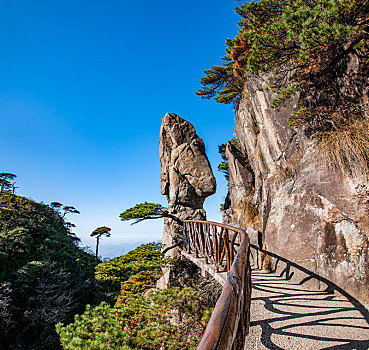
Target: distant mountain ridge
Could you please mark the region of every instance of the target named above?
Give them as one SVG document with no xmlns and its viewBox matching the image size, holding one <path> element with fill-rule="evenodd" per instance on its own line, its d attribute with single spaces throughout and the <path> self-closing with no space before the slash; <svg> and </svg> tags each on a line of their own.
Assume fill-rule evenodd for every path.
<svg viewBox="0 0 369 350">
<path fill-rule="evenodd" d="M 110 259 L 123 255 L 143 244 L 147 242 L 140 241 L 134 242 L 130 241 L 128 242 L 122 242 L 118 244 L 102 244 L 100 248 L 100 254 L 103 259 L 103 260 Z"/>
</svg>

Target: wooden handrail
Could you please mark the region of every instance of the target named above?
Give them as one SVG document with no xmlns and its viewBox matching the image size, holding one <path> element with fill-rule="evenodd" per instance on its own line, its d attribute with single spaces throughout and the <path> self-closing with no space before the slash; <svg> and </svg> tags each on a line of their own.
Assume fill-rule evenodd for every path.
<svg viewBox="0 0 369 350">
<path fill-rule="evenodd" d="M 246 232 L 242 229 L 223 224 L 213 222 L 193 220 L 184 220 L 184 245 L 187 253 L 195 255 L 196 258 L 204 258 L 206 263 L 214 263 L 217 272 L 227 271 L 228 275 L 221 294 L 216 304 L 204 334 L 196 350 L 241 350 L 244 346 L 244 341 L 249 329 L 250 317 L 251 285 L 251 271 L 249 258 L 250 242 Z M 239 246 L 237 251 L 235 246 Z"/>
</svg>

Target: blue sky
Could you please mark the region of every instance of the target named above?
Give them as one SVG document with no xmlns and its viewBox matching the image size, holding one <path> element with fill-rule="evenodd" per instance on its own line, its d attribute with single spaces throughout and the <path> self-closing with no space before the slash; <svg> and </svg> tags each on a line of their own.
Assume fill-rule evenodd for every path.
<svg viewBox="0 0 369 350">
<path fill-rule="evenodd" d="M 219 205 L 226 194 L 226 182 L 216 168 L 220 161 L 217 146 L 231 138 L 234 132 L 234 115 L 232 107 L 201 99 L 194 94 L 199 88 L 203 71 L 220 62 L 220 57 L 225 54 L 225 38 L 236 36 L 238 17 L 233 11 L 238 2 L 229 0 L 175 1 L 111 1 L 1 0 L 0 5 L 0 48 L 0 150 L 0 170 L 17 174 L 18 194 L 47 203 L 58 201 L 66 205 L 74 205 L 82 214 L 68 218 L 78 226 L 75 231 L 85 244 L 93 246 L 95 242 L 88 236 L 98 225 L 112 227 L 112 236 L 101 244 L 116 245 L 134 241 L 146 242 L 161 239 L 162 221 L 152 221 L 132 226 L 119 220 L 119 213 L 139 202 L 148 201 L 166 205 L 166 198 L 160 194 L 160 164 L 158 156 L 159 131 L 162 117 L 168 112 L 173 112 L 193 123 L 199 136 L 203 138 L 217 181 L 217 193 L 205 202 L 209 220 L 220 220 Z"/>
</svg>

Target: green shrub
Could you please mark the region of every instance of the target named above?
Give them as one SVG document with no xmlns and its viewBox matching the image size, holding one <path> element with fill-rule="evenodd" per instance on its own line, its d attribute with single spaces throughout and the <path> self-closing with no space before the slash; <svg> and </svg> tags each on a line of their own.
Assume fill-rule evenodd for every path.
<svg viewBox="0 0 369 350">
<path fill-rule="evenodd" d="M 161 270 L 155 270 L 153 271 L 142 271 L 132 276 L 126 281 L 122 282 L 119 296 L 115 305 L 115 307 L 119 307 L 128 299 L 135 295 L 139 295 L 151 288 L 155 288 L 156 284 L 156 281 L 160 278 L 162 274 Z"/>
<path fill-rule="evenodd" d="M 229 181 L 229 177 L 228 160 L 225 153 L 226 149 L 227 143 L 226 143 L 218 146 L 218 152 L 220 155 L 222 159 L 222 161 L 218 166 L 218 171 L 221 171 L 224 175 L 228 183 Z M 239 147 L 239 142 L 237 137 L 233 137 L 232 139 L 228 141 L 231 144 L 236 147 Z"/>
<path fill-rule="evenodd" d="M 113 308 L 104 302 L 94 308 L 87 307 L 83 315 L 75 317 L 75 322 L 66 326 L 60 323 L 56 326 L 62 345 L 65 350 L 142 349 L 158 349 L 163 346 L 166 350 L 195 349 L 211 314 L 211 309 L 202 301 L 197 292 L 188 287 L 181 289 L 173 287 L 167 290 L 157 291 L 146 298 L 141 295 L 130 298 L 118 308 Z"/>
<path fill-rule="evenodd" d="M 144 244 L 124 255 L 104 262 L 96 266 L 95 271 L 95 276 L 98 281 L 107 281 L 122 282 L 127 280 L 132 275 L 134 275 L 142 271 L 160 271 L 160 269 L 163 264 L 163 255 L 161 252 L 161 243 L 151 243 L 147 244 Z"/>
<path fill-rule="evenodd" d="M 104 296 L 101 289 L 94 279 L 94 257 L 85 252 L 76 245 L 76 240 L 72 237 L 62 217 L 49 206 L 4 191 L 0 199 L 0 305 L 7 305 L 0 312 L 0 348 L 49 349 L 60 349 L 59 339 L 55 331 L 55 323 L 60 322 L 69 322 L 73 319 L 73 315 L 84 310 L 86 303 L 99 303 Z"/>
<path fill-rule="evenodd" d="M 180 288 L 174 287 L 167 290 L 154 290 L 150 293 L 145 292 L 155 287 L 156 281 L 162 275 L 161 268 L 164 264 L 174 262 L 164 258 L 160 251 L 160 244 L 150 243 L 141 246 L 121 257 L 99 264 L 96 268 L 96 276 L 103 281 L 110 281 L 121 282 L 121 291 L 114 308 L 104 302 L 94 308 L 87 306 L 85 313 L 81 315 L 76 315 L 74 322 L 68 325 L 58 324 L 56 328 L 63 348 L 76 350 L 89 349 L 158 349 L 162 347 L 169 350 L 190 349 L 195 349 L 201 338 L 211 314 L 212 310 L 198 292 L 189 287 Z"/>
</svg>

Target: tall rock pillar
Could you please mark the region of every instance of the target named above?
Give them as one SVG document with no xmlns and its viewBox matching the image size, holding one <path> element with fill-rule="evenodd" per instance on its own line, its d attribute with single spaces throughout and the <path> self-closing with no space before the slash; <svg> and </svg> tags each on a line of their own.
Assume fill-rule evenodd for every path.
<svg viewBox="0 0 369 350">
<path fill-rule="evenodd" d="M 197 135 L 195 129 L 192 124 L 173 113 L 167 113 L 163 118 L 160 132 L 159 153 L 161 165 L 161 193 L 167 197 L 168 203 L 168 213 L 177 218 L 179 221 L 169 218 L 165 218 L 162 243 L 165 248 L 173 245 L 183 238 L 183 233 L 181 221 L 190 219 L 201 220 L 206 220 L 206 213 L 203 207 L 204 200 L 209 196 L 215 193 L 216 187 L 216 182 L 208 159 L 205 152 L 205 148 L 203 140 Z M 158 288 L 168 288 L 170 281 L 170 271 L 166 271 L 163 277 L 158 281 Z M 177 247 L 166 252 L 166 256 L 171 257 L 177 257 L 179 251 Z"/>
</svg>

